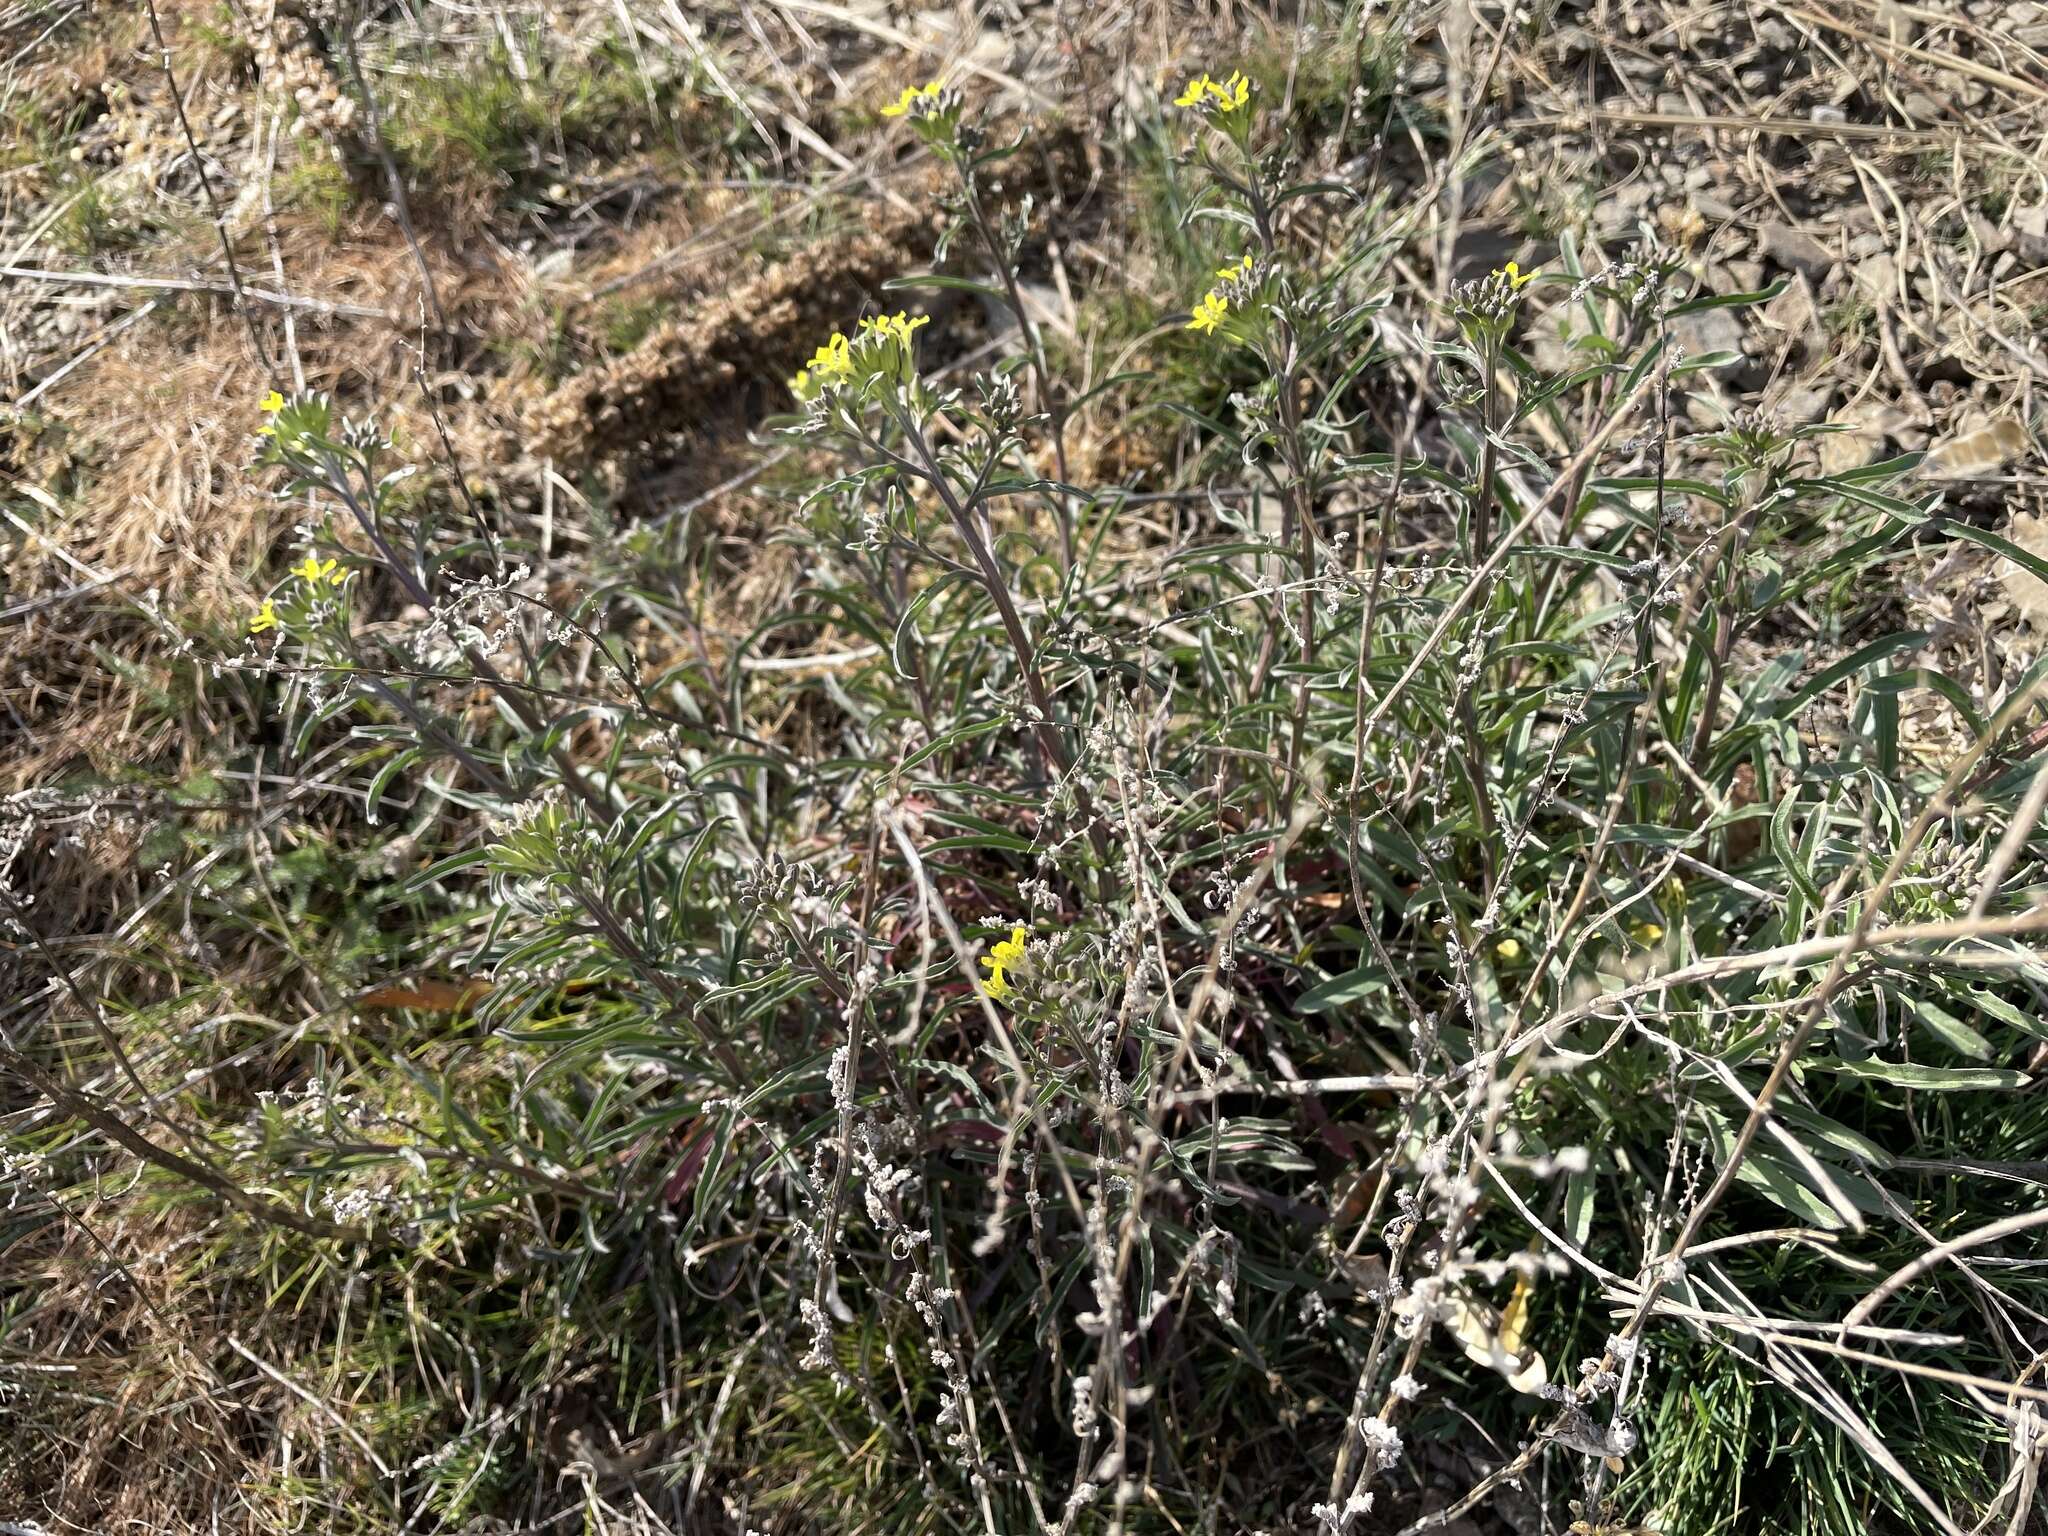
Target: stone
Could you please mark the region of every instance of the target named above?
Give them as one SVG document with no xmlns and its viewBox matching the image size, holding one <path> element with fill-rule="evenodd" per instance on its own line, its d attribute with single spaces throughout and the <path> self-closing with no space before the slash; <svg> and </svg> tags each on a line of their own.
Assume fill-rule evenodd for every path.
<svg viewBox="0 0 2048 1536">
<path fill-rule="evenodd" d="M 1828 475 L 1840 474 L 1876 462 L 1882 446 L 1882 437 L 1872 431 L 1851 427 L 1841 431 L 1824 434 L 1817 439 L 1817 450 L 1822 473 Z"/>
<path fill-rule="evenodd" d="M 1805 275 L 1795 275 L 1784 291 L 1766 305 L 1761 314 L 1761 323 L 1782 338 L 1816 350 L 1824 350 L 1818 308 L 1811 285 Z"/>
<path fill-rule="evenodd" d="M 1714 308 L 1681 316 L 1670 322 L 1671 337 L 1689 358 L 1717 352 L 1741 352 L 1745 334 L 1744 328 L 1735 311 L 1727 308 Z"/>
<path fill-rule="evenodd" d="M 2015 248 L 2021 260 L 2034 264 L 2048 263 L 2048 204 L 2013 209 L 2008 216 L 2008 227 L 2013 239 Z"/>
<path fill-rule="evenodd" d="M 1829 420 L 1845 429 L 1819 436 L 1816 445 L 1823 474 L 1839 474 L 1877 461 L 1889 442 L 1898 442 L 1900 433 L 1911 431 L 1911 422 L 1897 407 L 1874 399 L 1866 399 L 1834 413 Z"/>
<path fill-rule="evenodd" d="M 1758 235 L 1758 247 L 1763 254 L 1783 266 L 1818 280 L 1835 264 L 1835 257 L 1825 244 L 1813 236 L 1783 223 L 1771 223 L 1763 226 Z"/>
<path fill-rule="evenodd" d="M 1806 425 L 1823 419 L 1832 406 L 1838 387 L 1834 379 L 1820 378 L 1791 384 L 1765 405 L 1787 424 Z"/>
<path fill-rule="evenodd" d="M 1931 449 L 1925 466 L 1929 472 L 1943 476 L 1960 477 L 1989 475 L 2023 454 L 2029 448 L 2029 436 L 2018 418 L 2008 415 L 1991 420 L 1976 414 L 1958 423 L 1957 428 Z"/>
<path fill-rule="evenodd" d="M 1852 268 L 1852 281 L 1856 292 L 1874 305 L 1885 306 L 1895 302 L 1898 294 L 1899 271 L 1896 259 L 1888 249 L 1867 255 Z"/>
<path fill-rule="evenodd" d="M 1911 43 L 1918 33 L 1918 23 L 1905 7 L 1893 0 L 1877 0 L 1875 22 L 1877 31 L 1895 44 Z"/>
</svg>

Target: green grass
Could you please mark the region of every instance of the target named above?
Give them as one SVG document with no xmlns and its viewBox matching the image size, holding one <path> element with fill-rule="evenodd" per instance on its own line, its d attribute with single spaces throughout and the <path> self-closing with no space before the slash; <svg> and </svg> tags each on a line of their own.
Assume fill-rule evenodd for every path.
<svg viewBox="0 0 2048 1536">
<path fill-rule="evenodd" d="M 699 93 L 693 68 L 680 71 L 668 55 L 637 55 L 624 43 L 610 36 L 566 55 L 524 39 L 517 53 L 501 42 L 454 65 L 443 56 L 411 60 L 388 90 L 386 137 L 408 171 L 434 184 L 470 180 L 519 197 L 539 194 L 598 154 L 642 153 L 683 163 L 716 147 L 728 127 L 725 113 Z"/>
</svg>

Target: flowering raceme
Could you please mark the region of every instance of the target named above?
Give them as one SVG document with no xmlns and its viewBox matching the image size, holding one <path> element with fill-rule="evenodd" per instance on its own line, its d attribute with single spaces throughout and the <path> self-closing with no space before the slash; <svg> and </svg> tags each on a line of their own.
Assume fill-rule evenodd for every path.
<svg viewBox="0 0 2048 1536">
<path fill-rule="evenodd" d="M 886 118 L 906 118 L 914 130 L 934 149 L 946 154 L 955 148 L 964 101 L 959 92 L 943 86 L 936 79 L 921 86 L 906 86 L 896 101 L 882 107 L 881 115 Z"/>
<path fill-rule="evenodd" d="M 291 574 L 304 580 L 310 585 L 317 586 L 324 583 L 338 588 L 347 580 L 347 573 L 338 571 L 336 560 L 330 559 L 323 562 L 310 553 L 300 564 L 292 569 Z"/>
<path fill-rule="evenodd" d="M 1024 960 L 1026 951 L 1027 929 L 1019 924 L 1013 928 L 1010 937 L 995 944 L 989 955 L 983 957 L 981 963 L 991 972 L 983 981 L 984 989 L 991 998 L 998 1001 L 1008 1001 L 1014 993 L 1014 988 L 1008 979 L 1007 971 Z"/>
<path fill-rule="evenodd" d="M 895 103 L 882 108 L 882 117 L 893 118 L 908 115 L 917 109 L 920 102 L 936 102 L 942 95 L 942 86 L 935 79 L 921 87 L 906 86 Z"/>
<path fill-rule="evenodd" d="M 1247 107 L 1250 97 L 1250 81 L 1240 72 L 1233 72 L 1224 82 L 1216 82 L 1206 72 L 1189 81 L 1180 96 L 1175 99 L 1175 105 L 1220 114 L 1230 114 Z"/>
<path fill-rule="evenodd" d="M 808 364 L 790 380 L 792 392 L 806 403 L 837 387 L 859 387 L 881 376 L 906 384 L 914 376 L 913 333 L 929 322 L 929 317 L 898 314 L 864 318 L 854 339 L 836 331 L 828 342 L 817 348 Z"/>
<path fill-rule="evenodd" d="M 1257 285 L 1258 276 L 1256 257 L 1248 252 L 1237 263 L 1217 269 L 1218 286 L 1210 289 L 1195 307 L 1187 328 L 1212 335 L 1229 313 L 1234 301 L 1241 309 L 1247 297 Z"/>
<path fill-rule="evenodd" d="M 846 382 L 852 374 L 850 343 L 843 333 L 835 332 L 829 341 L 817 348 L 808 364 L 797 372 L 791 382 L 792 391 L 801 399 L 810 400 L 828 386 Z"/>
</svg>

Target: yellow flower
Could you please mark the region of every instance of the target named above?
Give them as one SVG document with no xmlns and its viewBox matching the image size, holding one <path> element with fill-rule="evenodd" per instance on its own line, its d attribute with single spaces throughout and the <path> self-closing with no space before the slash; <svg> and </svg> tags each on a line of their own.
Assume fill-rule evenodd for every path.
<svg viewBox="0 0 2048 1536">
<path fill-rule="evenodd" d="M 851 378 L 853 370 L 851 343 L 843 333 L 835 332 L 828 342 L 818 347 L 809 361 L 791 380 L 792 391 L 800 398 L 808 400 L 828 385 L 845 382 Z"/>
<path fill-rule="evenodd" d="M 829 342 L 816 349 L 809 365 L 810 370 L 819 373 L 828 381 L 848 377 L 852 371 L 850 343 L 843 333 L 834 332 Z"/>
<path fill-rule="evenodd" d="M 1631 931 L 1638 942 L 1647 945 L 1655 944 L 1664 937 L 1665 930 L 1662 925 L 1652 921 L 1644 921 L 1634 925 Z"/>
<path fill-rule="evenodd" d="M 935 80 L 920 87 L 906 86 L 896 102 L 881 109 L 881 115 L 887 118 L 901 117 L 909 113 L 915 102 L 921 99 L 936 99 L 941 93 L 941 84 Z"/>
<path fill-rule="evenodd" d="M 1229 302 L 1219 293 L 1212 290 L 1197 304 L 1187 327 L 1211 335 L 1226 316 Z"/>
<path fill-rule="evenodd" d="M 1225 114 L 1233 112 L 1247 105 L 1250 94 L 1250 81 L 1240 72 L 1234 72 L 1223 82 L 1217 82 L 1205 72 L 1189 81 L 1180 96 L 1175 99 L 1175 105 L 1185 108 L 1204 108 Z"/>
<path fill-rule="evenodd" d="M 908 347 L 915 330 L 929 323 L 929 316 L 921 316 L 911 319 L 906 312 L 898 312 L 895 316 L 865 317 L 860 323 L 864 331 Z"/>
<path fill-rule="evenodd" d="M 1517 262 L 1509 260 L 1502 271 L 1509 283 L 1511 289 L 1518 291 L 1539 276 L 1539 272 L 1522 273 Z"/>
<path fill-rule="evenodd" d="M 1009 938 L 997 942 L 992 948 L 990 954 L 983 957 L 980 963 L 991 972 L 982 982 L 989 996 L 998 1001 L 1006 1001 L 1015 991 L 1007 977 L 1007 971 L 1025 959 L 1028 931 L 1024 926 L 1019 925 L 1012 928 Z"/>
<path fill-rule="evenodd" d="M 322 562 L 310 553 L 300 565 L 292 569 L 291 574 L 301 578 L 310 584 L 316 585 L 323 581 L 338 588 L 346 579 L 346 574 L 338 571 L 336 561 L 331 559 Z"/>
<path fill-rule="evenodd" d="M 1512 938 L 1503 938 L 1496 946 L 1496 953 L 1500 959 L 1510 962 L 1517 960 L 1521 956 L 1522 947 L 1518 941 Z"/>
<path fill-rule="evenodd" d="M 266 599 L 257 613 L 249 622 L 249 631 L 253 634 L 277 627 L 279 622 L 272 600 Z"/>
<path fill-rule="evenodd" d="M 1219 112 L 1228 113 L 1246 106 L 1249 100 L 1250 82 L 1241 72 L 1234 72 L 1222 86 L 1210 83 L 1210 93 Z"/>
<path fill-rule="evenodd" d="M 283 409 L 286 403 L 284 397 L 275 390 L 268 391 L 259 403 L 260 410 L 267 414 L 275 414 Z"/>
<path fill-rule="evenodd" d="M 1220 281 L 1239 281 L 1247 279 L 1251 276 L 1255 262 L 1254 256 L 1248 252 L 1237 264 L 1217 269 L 1216 276 Z"/>
</svg>

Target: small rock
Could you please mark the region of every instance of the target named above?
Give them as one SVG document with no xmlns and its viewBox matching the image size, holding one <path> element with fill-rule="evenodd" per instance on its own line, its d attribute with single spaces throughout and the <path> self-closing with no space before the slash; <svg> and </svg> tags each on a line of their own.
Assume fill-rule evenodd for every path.
<svg viewBox="0 0 2048 1536">
<path fill-rule="evenodd" d="M 1823 419 L 1832 406 L 1838 387 L 1834 379 L 1820 378 L 1796 383 L 1788 387 L 1774 399 L 1766 402 L 1767 407 L 1785 422 L 1796 425 L 1806 425 Z"/>
<path fill-rule="evenodd" d="M 1763 325 L 1787 339 L 1810 346 L 1819 338 L 1820 328 L 1818 309 L 1811 285 L 1803 273 L 1794 276 L 1785 290 L 1764 307 L 1761 316 Z M 1819 419 L 1817 413 L 1805 420 Z"/>
<path fill-rule="evenodd" d="M 2000 580 L 2013 604 L 2037 631 L 2048 630 L 2048 583 L 2011 561 L 2000 561 Z M 2034 515 L 2016 514 L 2006 530 L 2006 537 L 2030 553 L 2048 559 L 2048 520 Z"/>
<path fill-rule="evenodd" d="M 1928 472 L 1944 476 L 1960 477 L 1990 474 L 2024 453 L 2029 446 L 2028 434 L 2017 418 L 2009 416 L 1990 421 L 1981 416 L 1972 416 L 1957 424 L 1958 428 L 1930 450 L 1926 465 Z"/>
<path fill-rule="evenodd" d="M 1784 266 L 1816 280 L 1824 276 L 1835 263 L 1835 257 L 1826 245 L 1813 236 L 1783 223 L 1771 223 L 1763 226 L 1758 235 L 1758 247 L 1764 255 Z"/>
<path fill-rule="evenodd" d="M 2008 216 L 2008 227 L 2013 237 L 2016 250 L 2022 261 L 2037 264 L 2048 262 L 2048 205 L 2037 205 L 2032 207 L 2013 209 Z"/>
<path fill-rule="evenodd" d="M 1879 306 L 1895 303 L 1898 292 L 1899 271 L 1896 259 L 1890 251 L 1879 251 L 1863 258 L 1852 268 L 1852 281 L 1855 289 L 1862 297 Z"/>
<path fill-rule="evenodd" d="M 1757 369 L 1745 359 L 1746 330 L 1736 311 L 1719 307 L 1679 317 L 1670 323 L 1671 342 L 1682 357 L 1694 359 L 1717 353 L 1733 354 L 1734 359 L 1721 376 L 1730 387 L 1743 388 L 1757 381 Z"/>
<path fill-rule="evenodd" d="M 1891 41 L 1899 44 L 1910 43 L 1918 33 L 1918 24 L 1907 10 L 1895 0 L 1876 0 L 1876 30 Z"/>
<path fill-rule="evenodd" d="M 1851 429 L 1821 435 L 1817 440 L 1818 457 L 1823 475 L 1835 475 L 1863 467 L 1876 461 L 1883 442 L 1875 432 Z"/>
<path fill-rule="evenodd" d="M 1898 432 L 1910 429 L 1911 423 L 1896 407 L 1879 401 L 1868 399 L 1832 414 L 1830 421 L 1845 430 L 1822 435 L 1817 441 L 1817 449 L 1823 474 L 1838 474 L 1870 464 L 1878 459 L 1889 440 L 1896 441 Z"/>
</svg>

